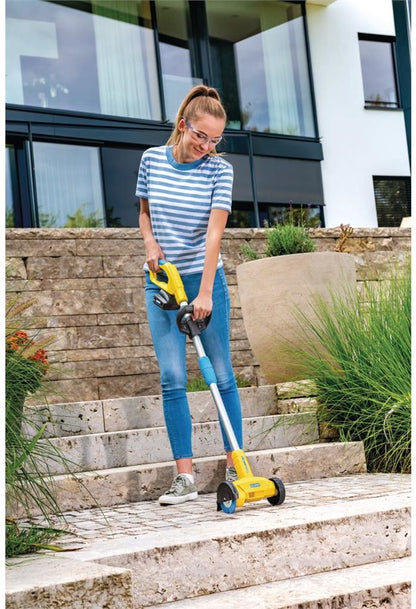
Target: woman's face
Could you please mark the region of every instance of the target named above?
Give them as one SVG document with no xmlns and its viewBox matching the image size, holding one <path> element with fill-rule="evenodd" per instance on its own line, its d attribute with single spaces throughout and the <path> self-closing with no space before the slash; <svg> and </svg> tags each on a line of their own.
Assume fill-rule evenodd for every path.
<svg viewBox="0 0 416 609">
<path fill-rule="evenodd" d="M 180 161 L 184 163 L 191 162 L 198 160 L 214 149 L 221 139 L 222 134 L 225 127 L 225 120 L 215 117 L 209 114 L 204 114 L 194 119 L 190 120 L 182 118 L 179 122 L 178 126 L 182 136 L 178 146 Z"/>
</svg>

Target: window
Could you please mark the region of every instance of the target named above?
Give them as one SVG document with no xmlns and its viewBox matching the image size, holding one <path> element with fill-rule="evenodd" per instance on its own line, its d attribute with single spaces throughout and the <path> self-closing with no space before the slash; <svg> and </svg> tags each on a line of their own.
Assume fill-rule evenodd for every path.
<svg viewBox="0 0 416 609">
<path fill-rule="evenodd" d="M 359 34 L 359 43 L 365 102 L 365 107 L 370 108 L 397 108 L 400 106 L 398 92 L 394 51 L 394 39 L 390 37 L 380 37 L 369 35 Z"/>
<path fill-rule="evenodd" d="M 149 2 L 145 0 L 132 2 L 128 0 L 91 0 L 87 3 L 47 2 L 43 0 L 6 1 L 6 102 L 15 104 L 146 119 L 161 119 L 161 114 L 153 33 L 151 26 Z M 86 6 L 86 10 L 78 10 L 78 6 Z"/>
<path fill-rule="evenodd" d="M 105 227 L 104 205 L 99 154 L 99 149 L 94 147 L 33 142 L 33 150 L 39 227 Z"/>
<path fill-rule="evenodd" d="M 259 218 L 261 227 L 287 223 L 314 228 L 323 226 L 322 206 L 304 205 L 271 205 L 259 203 Z M 255 225 L 255 220 L 252 203 L 248 202 L 233 203 L 233 208 L 227 222 L 227 228 L 247 228 Z"/>
<path fill-rule="evenodd" d="M 315 136 L 315 131 L 302 8 L 301 3 L 265 0 L 235 0 L 228 2 L 221 0 L 209 0 L 206 4 L 211 61 L 214 77 L 214 85 L 222 91 L 230 119 L 230 128 L 300 136 Z"/>
<path fill-rule="evenodd" d="M 411 186 L 409 177 L 386 177 L 374 176 L 373 181 L 378 223 L 379 227 L 399 227 L 403 217 L 407 217 L 411 215 Z"/>
<path fill-rule="evenodd" d="M 261 225 L 272 217 L 271 205 L 322 205 L 322 195 L 319 160 L 323 152 L 316 138 L 316 127 L 306 35 L 305 2 L 300 0 L 100 0 L 6 0 L 6 58 L 7 144 L 12 146 L 6 157 L 7 225 L 16 227 L 137 226 L 137 203 L 134 192 L 141 150 L 166 141 L 179 104 L 193 86 L 202 82 L 217 87 L 228 111 L 230 131 L 225 142 L 228 158 L 237 158 L 234 194 L 236 224 Z M 294 137 L 275 138 L 259 134 L 281 134 Z"/>
<path fill-rule="evenodd" d="M 23 0 L 6 0 L 6 102 L 11 104 L 158 121 L 173 121 L 180 102 L 193 85 L 203 82 L 211 84 L 220 90 L 229 114 L 230 128 L 297 136 L 316 137 L 305 32 L 304 3 L 275 0 L 209 0 L 198 2 L 186 0 Z"/>
<path fill-rule="evenodd" d="M 189 46 L 190 32 L 188 31 L 189 19 L 186 0 L 176 0 L 175 2 L 157 1 L 156 6 L 157 26 L 159 42 L 159 49 L 163 84 L 166 119 L 173 123 L 179 105 L 190 89 L 197 84 L 201 84 L 204 80 L 195 78 L 192 74 L 191 52 Z"/>
</svg>

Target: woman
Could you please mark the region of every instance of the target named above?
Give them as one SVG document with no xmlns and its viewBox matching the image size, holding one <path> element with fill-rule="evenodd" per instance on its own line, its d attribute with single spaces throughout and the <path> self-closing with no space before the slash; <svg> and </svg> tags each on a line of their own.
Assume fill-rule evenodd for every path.
<svg viewBox="0 0 416 609">
<path fill-rule="evenodd" d="M 221 238 L 231 209 L 233 174 L 232 166 L 221 156 L 216 153 L 215 147 L 221 140 L 227 117 L 218 93 L 215 89 L 200 85 L 191 90 L 181 104 L 176 117 L 174 129 L 166 145 L 149 149 L 143 154 L 139 170 L 136 194 L 140 199 L 139 225 L 144 242 L 146 255 L 146 303 L 149 326 L 159 365 L 165 420 L 177 473 L 170 489 L 159 498 L 159 504 L 176 504 L 195 499 L 198 494 L 192 471 L 192 424 L 186 393 L 185 335 L 180 333 L 176 324 L 176 311 L 165 311 L 153 304 L 153 297 L 160 289 L 150 281 L 148 270 L 159 272 L 159 260 L 166 260 L 177 266 L 189 301 L 193 306 L 193 319 L 201 319 L 212 313 L 210 324 L 200 337 L 216 373 L 219 389 L 240 447 L 242 443 L 241 405 L 231 362 L 229 340 L 229 296 L 220 253 Z M 236 473 L 232 463 L 230 446 L 222 429 L 227 460 L 226 479 L 236 480 Z"/>
</svg>

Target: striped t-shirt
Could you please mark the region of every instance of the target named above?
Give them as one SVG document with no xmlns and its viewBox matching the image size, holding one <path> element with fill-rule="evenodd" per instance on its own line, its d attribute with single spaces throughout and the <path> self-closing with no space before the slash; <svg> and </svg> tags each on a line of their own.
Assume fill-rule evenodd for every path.
<svg viewBox="0 0 416 609">
<path fill-rule="evenodd" d="M 153 233 L 167 260 L 177 266 L 179 272 L 183 275 L 202 271 L 205 257 L 205 242 L 208 223 L 211 209 L 223 209 L 231 213 L 233 177 L 233 169 L 230 163 L 220 156 L 206 156 L 194 162 L 183 164 L 176 162 L 173 156 L 172 147 L 162 146 L 148 149 L 143 154 L 139 170 L 136 191 L 136 196 L 148 200 Z M 223 264 L 219 255 L 218 268 Z"/>
</svg>

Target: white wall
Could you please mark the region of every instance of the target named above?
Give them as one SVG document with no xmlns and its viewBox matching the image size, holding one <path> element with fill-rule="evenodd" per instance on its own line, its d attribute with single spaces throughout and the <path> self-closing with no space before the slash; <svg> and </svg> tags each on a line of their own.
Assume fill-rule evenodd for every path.
<svg viewBox="0 0 416 609">
<path fill-rule="evenodd" d="M 391 0 L 336 0 L 327 7 L 307 5 L 307 17 L 319 131 L 322 143 L 324 157 L 322 169 L 325 203 L 325 220 L 327 228 L 347 223 L 354 227 L 377 227 L 377 221 L 372 176 L 409 176 L 410 172 L 403 112 L 399 109 L 395 111 L 364 109 L 364 96 L 358 39 L 358 33 L 385 35 L 395 35 L 393 13 Z"/>
</svg>

